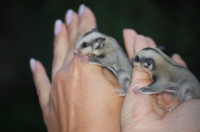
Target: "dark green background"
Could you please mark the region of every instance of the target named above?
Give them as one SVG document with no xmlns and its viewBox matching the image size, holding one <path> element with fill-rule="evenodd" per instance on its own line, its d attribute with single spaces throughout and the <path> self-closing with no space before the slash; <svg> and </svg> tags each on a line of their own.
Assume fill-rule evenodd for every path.
<svg viewBox="0 0 200 132">
<path fill-rule="evenodd" d="M 50 76 L 50 72 L 52 60 L 53 27 L 55 20 L 59 18 L 63 20 L 66 10 L 70 8 L 77 11 L 79 5 L 83 3 L 90 7 L 94 12 L 97 18 L 99 31 L 114 37 L 123 45 L 122 32 L 123 28 L 133 28 L 140 34 L 146 35 L 152 37 L 158 45 L 164 45 L 166 48 L 166 52 L 170 55 L 175 52 L 179 53 L 187 63 L 191 71 L 199 78 L 200 76 L 200 65 L 199 61 L 200 53 L 199 39 L 200 33 L 200 22 L 199 5 L 198 0 L 125 0 L 121 1 L 113 0 L 43 0 L 1 0 L 0 3 L 0 125 L 0 131 L 5 132 L 13 131 L 16 132 L 33 132 L 46 131 L 38 101 L 35 88 L 32 80 L 32 76 L 29 67 L 29 59 L 33 57 L 41 60 L 46 67 Z"/>
</svg>

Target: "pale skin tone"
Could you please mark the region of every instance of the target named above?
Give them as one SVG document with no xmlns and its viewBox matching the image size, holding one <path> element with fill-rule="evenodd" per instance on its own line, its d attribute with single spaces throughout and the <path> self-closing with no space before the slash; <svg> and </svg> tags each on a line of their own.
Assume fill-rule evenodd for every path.
<svg viewBox="0 0 200 132">
<path fill-rule="evenodd" d="M 62 23 L 62 29 L 55 35 L 54 48 L 54 57 L 53 61 L 51 82 L 47 75 L 43 66 L 38 60 L 35 60 L 35 66 L 32 68 L 33 76 L 44 118 L 45 123 L 49 132 L 79 132 L 77 131 L 86 132 L 108 132 L 113 131 L 117 132 L 146 131 L 171 131 L 187 131 L 200 131 L 200 100 L 191 100 L 180 105 L 171 112 L 167 112 L 167 108 L 178 102 L 166 93 L 158 96 L 152 95 L 135 95 L 130 89 L 136 86 L 141 87 L 145 86 L 151 83 L 148 74 L 134 70 L 131 86 L 125 98 L 123 97 L 117 97 L 118 93 L 114 92 L 114 88 L 120 88 L 116 78 L 108 71 L 97 65 L 86 64 L 82 64 L 77 57 L 74 56 L 74 45 L 77 39 L 86 32 L 96 27 L 96 21 L 93 14 L 89 8 L 85 7 L 83 14 L 81 16 L 74 12 L 72 16 L 72 20 L 70 24 Z M 157 46 L 151 38 L 139 35 L 132 29 L 125 29 L 123 34 L 125 45 L 129 58 L 132 58 L 137 51 L 148 46 L 153 47 Z M 186 66 L 184 62 L 176 53 L 173 57 L 175 61 Z"/>
</svg>

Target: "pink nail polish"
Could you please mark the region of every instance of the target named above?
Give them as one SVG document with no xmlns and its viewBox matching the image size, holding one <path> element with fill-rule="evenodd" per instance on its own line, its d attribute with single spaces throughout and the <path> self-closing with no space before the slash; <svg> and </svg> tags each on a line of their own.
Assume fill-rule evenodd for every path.
<svg viewBox="0 0 200 132">
<path fill-rule="evenodd" d="M 79 16 L 81 16 L 83 14 L 85 7 L 84 3 L 83 5 L 82 3 L 79 8 Z"/>
<path fill-rule="evenodd" d="M 31 71 L 34 72 L 35 68 L 35 60 L 36 59 L 32 58 L 29 60 Z"/>
<path fill-rule="evenodd" d="M 73 11 L 72 9 L 69 9 L 66 14 L 65 19 L 67 25 L 70 25 L 71 21 L 72 21 Z"/>
<path fill-rule="evenodd" d="M 58 20 L 56 20 L 54 27 L 54 35 L 57 35 L 60 31 L 62 26 L 62 22 L 59 18 Z"/>
</svg>

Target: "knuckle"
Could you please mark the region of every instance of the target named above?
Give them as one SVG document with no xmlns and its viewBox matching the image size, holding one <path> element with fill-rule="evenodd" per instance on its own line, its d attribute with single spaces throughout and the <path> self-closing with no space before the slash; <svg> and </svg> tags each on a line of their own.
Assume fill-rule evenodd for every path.
<svg viewBox="0 0 200 132">
<path fill-rule="evenodd" d="M 65 76 L 65 72 L 63 70 L 59 70 L 55 75 L 53 79 L 53 83 L 55 87 L 56 87 L 63 83 Z"/>
<path fill-rule="evenodd" d="M 48 119 L 50 115 L 50 111 L 49 107 L 44 107 L 42 110 L 43 114 L 43 118 L 46 119 Z"/>
</svg>

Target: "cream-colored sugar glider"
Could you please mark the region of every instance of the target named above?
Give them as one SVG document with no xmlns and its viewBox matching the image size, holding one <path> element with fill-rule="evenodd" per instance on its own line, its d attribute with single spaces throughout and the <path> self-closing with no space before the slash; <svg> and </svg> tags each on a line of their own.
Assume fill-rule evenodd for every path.
<svg viewBox="0 0 200 132">
<path fill-rule="evenodd" d="M 185 67 L 177 63 L 172 59 L 165 54 L 158 48 L 152 48 L 148 47 L 143 49 L 137 53 L 133 59 L 133 65 L 139 70 L 145 71 L 149 73 L 151 77 L 152 81 L 153 82 L 149 85 L 145 87 L 133 90 L 136 93 L 149 94 L 153 94 L 160 93 L 163 91 L 171 92 L 175 92 L 178 96 L 181 102 L 184 102 L 190 99 L 200 99 L 200 84 L 199 82 L 193 74 Z"/>
<path fill-rule="evenodd" d="M 120 93 L 119 94 L 118 96 L 124 96 L 128 89 L 131 81 L 132 73 L 133 68 L 126 54 L 115 39 L 99 32 L 95 29 L 92 30 L 86 33 L 80 38 L 76 44 L 75 50 L 75 54 L 81 57 L 82 62 L 87 62 L 91 64 L 96 64 L 106 68 L 110 70 L 117 78 L 119 83 L 123 89 L 124 90 L 116 89 L 116 91 Z"/>
</svg>

